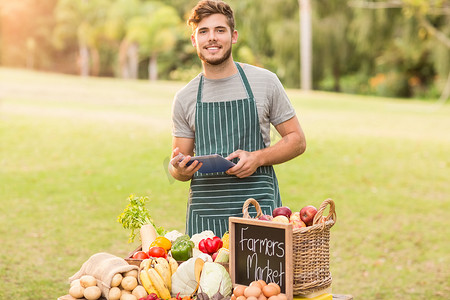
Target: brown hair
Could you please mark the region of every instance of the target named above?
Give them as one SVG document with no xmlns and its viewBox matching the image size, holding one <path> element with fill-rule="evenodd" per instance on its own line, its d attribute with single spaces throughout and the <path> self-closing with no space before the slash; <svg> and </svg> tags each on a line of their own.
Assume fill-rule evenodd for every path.
<svg viewBox="0 0 450 300">
<path fill-rule="evenodd" d="M 190 16 L 187 22 L 191 27 L 194 32 L 198 25 L 204 18 L 214 14 L 222 14 L 226 16 L 228 25 L 233 33 L 235 24 L 233 11 L 230 6 L 226 3 L 220 0 L 203 0 L 198 2 L 198 4 L 193 8 Z"/>
</svg>

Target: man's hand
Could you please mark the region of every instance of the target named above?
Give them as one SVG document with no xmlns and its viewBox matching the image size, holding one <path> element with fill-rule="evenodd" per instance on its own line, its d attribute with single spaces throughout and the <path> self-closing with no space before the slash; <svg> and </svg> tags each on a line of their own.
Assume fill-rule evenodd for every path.
<svg viewBox="0 0 450 300">
<path fill-rule="evenodd" d="M 259 161 L 258 154 L 255 152 L 249 152 L 242 150 L 237 150 L 229 155 L 226 159 L 231 160 L 235 158 L 240 158 L 237 164 L 225 172 L 229 175 L 234 175 L 240 178 L 244 178 L 249 176 L 253 174 L 256 170 L 261 165 Z"/>
<path fill-rule="evenodd" d="M 238 150 L 230 154 L 227 158 L 230 160 L 236 158 L 240 159 L 236 166 L 229 169 L 226 173 L 230 175 L 234 175 L 240 178 L 248 177 L 254 173 L 259 166 L 268 166 L 283 163 L 303 153 L 306 148 L 306 143 L 304 135 L 296 116 L 274 127 L 282 137 L 276 144 L 253 152 L 249 152 L 242 150 Z"/>
<path fill-rule="evenodd" d="M 171 159 L 169 165 L 169 170 L 173 177 L 181 181 L 186 181 L 191 179 L 195 172 L 199 170 L 202 165 L 203 164 L 195 160 L 192 164 L 188 166 L 187 165 L 191 158 L 191 155 L 184 155 L 180 152 L 177 146 L 174 150 L 173 148 Z"/>
</svg>

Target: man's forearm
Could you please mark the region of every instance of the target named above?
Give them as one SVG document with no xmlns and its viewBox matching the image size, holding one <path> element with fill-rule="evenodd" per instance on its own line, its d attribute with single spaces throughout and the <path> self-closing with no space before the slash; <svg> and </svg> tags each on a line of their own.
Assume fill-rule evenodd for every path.
<svg viewBox="0 0 450 300">
<path fill-rule="evenodd" d="M 275 144 L 269 147 L 262 149 L 258 150 L 254 152 L 258 157 L 259 164 L 262 166 L 274 165 L 283 163 L 300 155 L 304 152 L 306 148 L 306 144 L 305 140 L 303 136 L 297 132 L 291 132 L 285 136 Z"/>
</svg>

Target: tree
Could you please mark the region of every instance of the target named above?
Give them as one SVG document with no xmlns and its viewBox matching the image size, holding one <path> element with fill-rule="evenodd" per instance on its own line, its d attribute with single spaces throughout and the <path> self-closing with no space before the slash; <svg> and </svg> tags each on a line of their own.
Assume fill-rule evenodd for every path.
<svg viewBox="0 0 450 300">
<path fill-rule="evenodd" d="M 238 60 L 242 58 L 247 61 L 256 65 L 262 66 L 276 73 L 284 84 L 293 87 L 299 87 L 300 83 L 300 75 L 299 68 L 300 64 L 299 37 L 299 5 L 298 0 L 272 0 L 269 5 L 266 1 L 230 1 L 229 2 L 234 9 L 236 22 L 236 28 L 239 33 L 239 39 L 237 44 L 233 48 L 233 56 Z"/>
<path fill-rule="evenodd" d="M 104 34 L 107 40 L 112 43 L 115 49 L 118 49 L 118 67 L 120 76 L 124 78 L 129 78 L 138 79 L 138 55 L 134 45 L 129 43 L 129 41 L 125 38 L 127 25 L 133 18 L 144 14 L 141 8 L 143 4 L 138 0 L 115 0 L 110 6 L 107 13 L 104 30 Z"/>
<path fill-rule="evenodd" d="M 25 67 L 33 69 L 38 68 L 49 69 L 54 54 L 54 50 L 50 42 L 51 30 L 53 26 L 53 21 L 51 17 L 51 13 L 57 0 L 22 0 L 20 1 L 0 1 L 0 34 L 2 42 L 0 45 L 1 54 L 0 59 L 4 65 Z"/>
<path fill-rule="evenodd" d="M 300 13 L 300 53 L 301 61 L 300 65 L 301 69 L 301 88 L 304 90 L 312 90 L 312 25 L 312 18 L 311 5 L 310 0 L 299 0 Z"/>
<path fill-rule="evenodd" d="M 429 45 L 426 51 L 430 52 L 435 61 L 435 68 L 438 74 L 442 78 L 447 78 L 447 80 L 441 79 L 443 83 L 443 91 L 440 98 L 440 102 L 444 102 L 450 95 L 450 39 L 448 36 L 450 32 L 450 1 L 446 0 L 397 0 L 375 1 L 354 0 L 347 2 L 349 6 L 357 8 L 374 9 L 384 9 L 397 8 L 401 9 L 405 18 L 411 20 L 415 20 L 417 24 L 415 27 L 416 35 L 420 37 L 423 41 L 429 41 L 428 37 L 433 37 L 440 42 L 441 47 L 429 46 L 431 43 L 421 43 Z M 443 51 L 442 46 L 447 50 Z"/>
<path fill-rule="evenodd" d="M 104 22 L 107 8 L 109 4 L 109 0 L 60 0 L 55 9 L 55 17 L 56 25 L 53 34 L 53 40 L 56 47 L 60 49 L 66 48 L 76 40 L 79 51 L 79 64 L 81 76 L 89 76 L 91 70 L 93 75 L 98 75 L 100 67 L 99 63 L 100 55 L 98 49 L 103 37 Z"/>
<path fill-rule="evenodd" d="M 350 22 L 353 16 L 350 10 L 337 1 L 318 0 L 313 2 L 313 44 L 315 57 L 313 58 L 314 70 L 314 80 L 317 82 L 314 87 L 319 88 L 322 80 L 325 78 L 332 78 L 332 84 L 328 88 L 338 92 L 342 91 L 341 86 L 341 78 L 350 71 L 354 65 L 352 61 L 354 47 L 348 35 L 349 31 Z"/>
<path fill-rule="evenodd" d="M 175 9 L 169 6 L 156 2 L 148 2 L 145 9 L 147 14 L 143 16 L 133 17 L 127 25 L 126 36 L 125 38 L 130 48 L 133 47 L 132 51 L 138 51 L 141 58 L 149 58 L 148 68 L 149 80 L 157 80 L 158 76 L 158 55 L 171 49 L 176 44 L 177 34 L 177 29 L 181 21 Z"/>
</svg>

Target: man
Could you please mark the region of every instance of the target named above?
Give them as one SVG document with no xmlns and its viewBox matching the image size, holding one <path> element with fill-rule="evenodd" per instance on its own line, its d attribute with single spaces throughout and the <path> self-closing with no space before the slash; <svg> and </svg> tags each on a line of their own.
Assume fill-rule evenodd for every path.
<svg viewBox="0 0 450 300">
<path fill-rule="evenodd" d="M 305 137 L 291 104 L 277 76 L 267 70 L 246 64 L 234 63 L 232 55 L 232 44 L 237 43 L 238 33 L 234 27 L 234 17 L 232 9 L 224 1 L 205 0 L 199 2 L 194 8 L 188 22 L 192 29 L 191 42 L 202 62 L 203 72 L 176 94 L 173 106 L 173 149 L 169 169 L 170 174 L 176 179 L 182 181 L 192 180 L 186 220 L 186 233 L 190 235 L 206 230 L 212 230 L 218 237 L 228 230 L 228 216 L 242 216 L 242 206 L 246 199 L 255 198 L 259 203 L 264 214 L 271 214 L 273 209 L 281 205 L 278 183 L 272 165 L 283 163 L 303 153 L 306 147 Z M 236 163 L 234 167 L 223 173 L 204 174 L 197 172 L 202 165 L 197 161 L 188 166 L 186 165 L 193 155 L 219 154 Z M 282 137 L 275 145 L 270 145 L 270 122 Z"/>
</svg>

